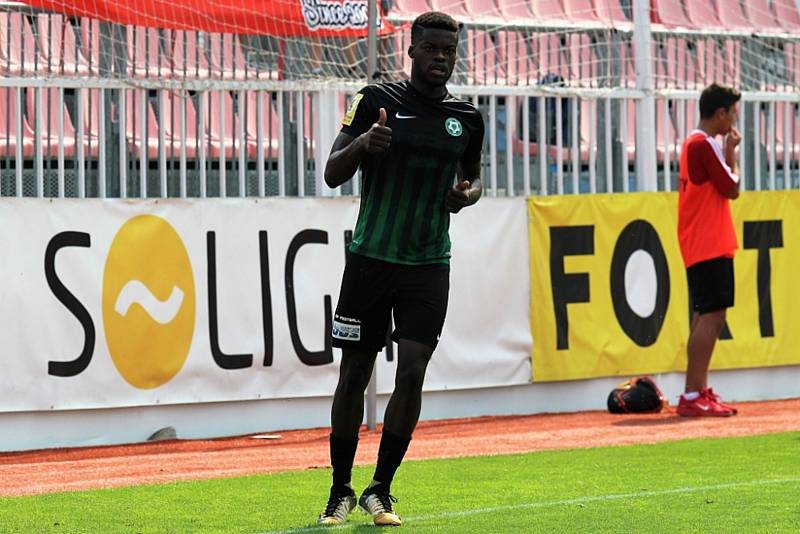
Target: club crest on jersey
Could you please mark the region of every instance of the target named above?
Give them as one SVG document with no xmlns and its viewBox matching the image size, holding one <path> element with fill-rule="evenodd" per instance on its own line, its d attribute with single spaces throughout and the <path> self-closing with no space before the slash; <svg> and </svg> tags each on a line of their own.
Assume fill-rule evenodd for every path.
<svg viewBox="0 0 800 534">
<path fill-rule="evenodd" d="M 458 119 L 450 117 L 446 119 L 445 124 L 445 128 L 448 134 L 454 137 L 457 137 L 461 135 L 463 131 L 462 125 Z"/>
</svg>

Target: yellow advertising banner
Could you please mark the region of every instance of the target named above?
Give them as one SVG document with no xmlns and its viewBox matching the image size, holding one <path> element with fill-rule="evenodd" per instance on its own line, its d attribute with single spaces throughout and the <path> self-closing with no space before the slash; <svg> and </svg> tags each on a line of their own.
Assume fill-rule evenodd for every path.
<svg viewBox="0 0 800 534">
<path fill-rule="evenodd" d="M 534 382 L 645 374 L 684 370 L 690 317 L 688 287 L 677 239 L 677 193 L 631 193 L 625 194 L 536 197 L 528 198 L 531 282 L 532 373 Z M 745 192 L 731 205 L 740 247 L 735 256 L 735 306 L 728 311 L 726 324 L 711 360 L 711 369 L 730 369 L 800 364 L 800 339 L 790 331 L 795 320 L 791 307 L 796 298 L 800 303 L 800 286 L 792 281 L 793 265 L 800 265 L 800 191 L 795 191 Z"/>
</svg>

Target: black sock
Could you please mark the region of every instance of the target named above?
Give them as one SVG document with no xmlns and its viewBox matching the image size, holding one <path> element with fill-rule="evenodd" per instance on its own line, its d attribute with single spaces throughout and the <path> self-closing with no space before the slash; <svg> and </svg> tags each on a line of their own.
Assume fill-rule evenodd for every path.
<svg viewBox="0 0 800 534">
<path fill-rule="evenodd" d="M 330 434 L 330 452 L 331 464 L 333 468 L 333 488 L 343 491 L 345 486 L 351 482 L 351 474 L 359 438 L 348 438 L 338 437 Z"/>
<path fill-rule="evenodd" d="M 388 493 L 396 471 L 400 465 L 408 448 L 411 438 L 406 438 L 398 436 L 384 429 L 382 432 L 382 436 L 379 448 L 377 465 L 373 479 L 381 484 Z"/>
</svg>

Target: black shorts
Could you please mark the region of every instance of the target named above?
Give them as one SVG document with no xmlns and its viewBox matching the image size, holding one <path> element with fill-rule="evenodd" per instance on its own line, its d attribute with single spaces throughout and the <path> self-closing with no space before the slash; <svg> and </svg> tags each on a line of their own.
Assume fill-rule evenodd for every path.
<svg viewBox="0 0 800 534">
<path fill-rule="evenodd" d="M 733 259 L 722 257 L 696 263 L 687 269 L 687 276 L 692 310 L 701 314 L 713 312 L 732 307 L 734 303 L 734 278 Z"/>
<path fill-rule="evenodd" d="M 394 317 L 395 328 L 391 336 L 394 342 L 404 339 L 421 343 L 435 349 L 444 323 L 448 302 L 450 269 L 448 264 L 406 265 L 391 263 L 348 252 L 348 257 L 343 276 L 341 288 L 332 328 L 332 343 L 334 347 L 349 348 L 365 352 L 379 352 L 385 345 L 392 312 Z"/>
</svg>

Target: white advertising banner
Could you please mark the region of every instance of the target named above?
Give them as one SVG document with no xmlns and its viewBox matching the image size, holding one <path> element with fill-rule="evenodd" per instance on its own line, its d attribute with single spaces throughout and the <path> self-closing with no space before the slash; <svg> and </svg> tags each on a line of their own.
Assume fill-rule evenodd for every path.
<svg viewBox="0 0 800 534">
<path fill-rule="evenodd" d="M 357 216 L 358 200 L 343 199 L 105 200 L 1 199 L 0 204 L 0 411 L 68 409 L 243 400 L 333 395 L 341 352 L 330 347 L 329 331 L 345 260 L 345 244 Z M 454 389 L 526 383 L 530 381 L 529 278 L 525 199 L 486 199 L 452 218 L 451 296 L 445 330 L 426 377 L 426 390 Z M 392 391 L 397 348 L 390 362 L 385 354 L 378 357 L 378 392 Z"/>
</svg>

